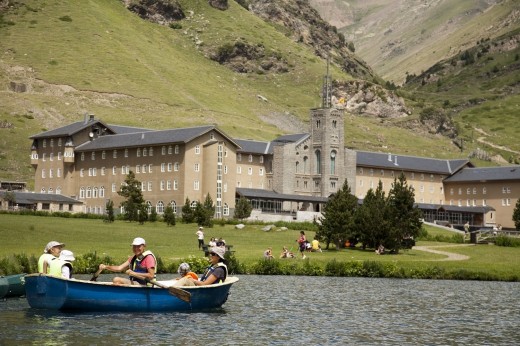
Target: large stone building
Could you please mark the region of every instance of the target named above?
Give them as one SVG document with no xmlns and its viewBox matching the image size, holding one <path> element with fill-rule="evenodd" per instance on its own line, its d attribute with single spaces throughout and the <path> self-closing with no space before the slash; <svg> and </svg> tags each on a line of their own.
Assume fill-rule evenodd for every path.
<svg viewBox="0 0 520 346">
<path fill-rule="evenodd" d="M 166 130 L 149 130 L 106 124 L 90 115 L 82 121 L 33 136 L 31 163 L 35 169 L 35 190 L 42 193 L 61 194 L 84 202 L 84 212 L 102 214 L 107 200 L 113 200 L 117 207 L 122 200 L 117 192 L 130 170 L 142 184 L 143 195 L 149 206 L 161 214 L 168 203 L 178 212 L 187 198 L 192 202 L 202 201 L 208 193 L 216 204 L 216 217 L 232 217 L 236 198 L 243 195 L 251 200 L 255 209 L 254 218 L 274 214 L 279 218 L 307 220 L 317 216 L 329 196 L 337 191 L 346 179 L 353 193 L 361 200 L 370 188 L 375 189 L 380 180 L 387 194 L 396 177 L 402 173 L 406 176 L 408 184 L 414 187 L 416 202 L 423 211 L 427 221 L 440 221 L 460 226 L 467 221 L 476 226 L 489 226 L 499 224 L 506 228 L 515 227 L 510 217 L 520 193 L 520 166 L 477 169 L 467 159 L 444 160 L 351 150 L 344 146 L 344 110 L 329 107 L 310 110 L 310 133 L 285 135 L 268 142 L 231 138 L 214 126 L 206 126 Z"/>
</svg>

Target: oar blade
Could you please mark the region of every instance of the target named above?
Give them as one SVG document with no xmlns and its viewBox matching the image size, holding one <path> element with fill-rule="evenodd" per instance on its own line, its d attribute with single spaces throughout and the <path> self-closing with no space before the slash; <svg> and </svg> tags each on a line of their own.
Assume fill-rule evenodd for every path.
<svg viewBox="0 0 520 346">
<path fill-rule="evenodd" d="M 182 300 L 185 302 L 190 303 L 191 301 L 191 293 L 185 290 L 175 287 L 168 287 L 168 289 L 169 293 Z"/>
</svg>

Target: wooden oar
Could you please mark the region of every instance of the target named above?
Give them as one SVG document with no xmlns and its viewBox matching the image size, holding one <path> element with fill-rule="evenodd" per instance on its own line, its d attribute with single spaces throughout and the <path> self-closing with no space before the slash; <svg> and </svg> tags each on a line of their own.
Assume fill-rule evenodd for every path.
<svg viewBox="0 0 520 346">
<path fill-rule="evenodd" d="M 98 271 L 97 272 L 93 274 L 92 279 L 91 277 L 90 281 L 97 281 L 97 279 L 100 274 L 103 270 L 102 269 L 98 269 Z"/>
<path fill-rule="evenodd" d="M 146 280 L 152 284 L 162 288 L 167 289 L 170 294 L 188 303 L 192 302 L 191 301 L 191 293 L 185 290 L 172 286 L 167 286 L 160 283 L 155 280 Z"/>
</svg>

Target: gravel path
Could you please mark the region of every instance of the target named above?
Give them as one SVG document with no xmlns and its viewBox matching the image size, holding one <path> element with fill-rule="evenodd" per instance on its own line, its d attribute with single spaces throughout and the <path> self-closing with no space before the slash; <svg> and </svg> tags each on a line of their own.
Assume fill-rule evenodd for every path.
<svg viewBox="0 0 520 346">
<path fill-rule="evenodd" d="M 424 251 L 428 252 L 447 256 L 446 258 L 435 260 L 433 261 L 454 261 L 467 260 L 471 257 L 468 256 L 450 252 L 438 250 L 433 249 L 436 248 L 456 247 L 469 246 L 474 246 L 474 244 L 462 244 L 458 245 L 451 245 L 429 246 L 414 246 L 413 249 L 415 250 Z"/>
</svg>

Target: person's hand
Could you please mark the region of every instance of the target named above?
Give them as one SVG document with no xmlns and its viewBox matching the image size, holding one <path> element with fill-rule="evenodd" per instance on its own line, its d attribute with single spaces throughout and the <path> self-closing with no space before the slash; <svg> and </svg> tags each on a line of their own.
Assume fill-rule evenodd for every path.
<svg viewBox="0 0 520 346">
<path fill-rule="evenodd" d="M 100 264 L 99 267 L 100 270 L 105 270 L 107 266 L 108 265 L 102 264 Z"/>
<path fill-rule="evenodd" d="M 133 272 L 131 269 L 128 269 L 124 272 L 128 275 L 131 276 Z"/>
</svg>

